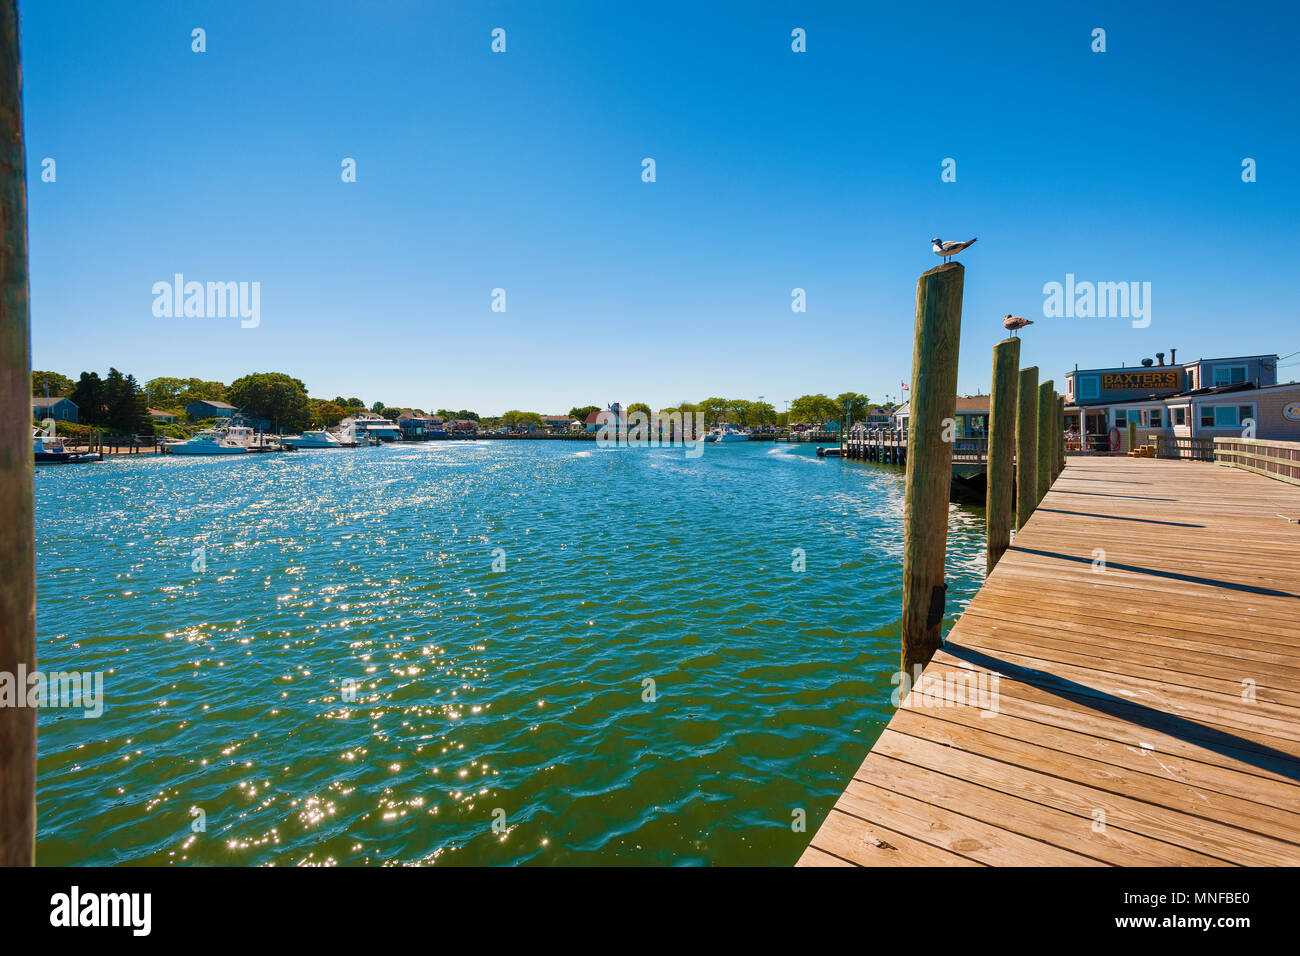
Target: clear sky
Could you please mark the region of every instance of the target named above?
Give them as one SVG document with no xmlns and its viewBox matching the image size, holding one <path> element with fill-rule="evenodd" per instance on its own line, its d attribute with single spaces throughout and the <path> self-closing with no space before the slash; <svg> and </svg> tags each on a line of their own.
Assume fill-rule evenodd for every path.
<svg viewBox="0 0 1300 956">
<path fill-rule="evenodd" d="M 1300 200 L 1296 46 L 1300 9 L 1295 3 L 911 4 L 706 3 L 124 2 L 27 1 L 21 7 L 28 159 L 34 367 L 76 376 L 83 368 L 228 381 L 251 371 L 284 371 L 304 380 L 314 397 L 355 396 L 392 405 L 565 413 L 572 405 L 763 397 L 778 407 L 800 393 L 854 391 L 895 398 L 910 369 L 916 276 L 938 263 L 927 240 L 980 238 L 967 253 L 960 391 L 987 390 L 991 349 L 1007 311 L 1034 319 L 1021 358 L 1056 379 L 1073 366 L 1114 366 L 1178 348 L 1178 359 L 1299 350 Z M 242 329 L 237 319 L 154 317 L 152 286 L 178 273 L 190 280 L 260 282 L 260 325 Z M 1151 325 L 1140 329 L 1124 318 L 1043 318 L 1044 282 L 1151 282 Z M 793 288 L 806 289 L 807 312 L 791 312 Z M 193 27 L 206 30 L 206 53 L 191 52 Z M 343 183 L 340 163 L 354 157 L 358 181 Z M 1242 159 L 1257 161 L 1257 182 L 1242 182 Z M 805 29 L 807 52 L 792 52 L 792 29 Z M 506 53 L 489 49 L 496 27 L 506 30 Z M 956 182 L 940 182 L 944 159 L 956 160 Z M 492 312 L 492 289 L 506 290 L 506 312 Z M 1106 52 L 1092 53 L 1094 27 L 1106 30 Z M 56 182 L 39 179 L 44 158 L 55 159 Z M 657 181 L 642 182 L 643 158 L 655 159 Z"/>
</svg>

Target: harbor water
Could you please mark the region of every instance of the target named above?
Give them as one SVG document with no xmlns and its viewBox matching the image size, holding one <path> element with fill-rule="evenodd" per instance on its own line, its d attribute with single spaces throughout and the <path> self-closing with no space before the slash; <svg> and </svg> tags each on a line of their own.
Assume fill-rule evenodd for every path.
<svg viewBox="0 0 1300 956">
<path fill-rule="evenodd" d="M 482 440 L 217 458 L 135 456 L 37 471 L 38 663 L 42 670 L 102 674 L 102 714 L 49 706 L 39 712 L 38 864 L 792 864 L 888 719 L 899 650 L 903 472 L 896 468 L 816 457 L 814 447 L 756 442 L 710 446 L 696 459 L 677 448 L 602 451 L 588 443 Z M 946 628 L 983 581 L 983 510 L 951 506 Z"/>
</svg>

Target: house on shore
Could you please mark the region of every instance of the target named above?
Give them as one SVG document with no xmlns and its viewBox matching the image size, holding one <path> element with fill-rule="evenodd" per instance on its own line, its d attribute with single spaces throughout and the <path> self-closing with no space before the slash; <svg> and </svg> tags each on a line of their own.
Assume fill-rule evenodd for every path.
<svg viewBox="0 0 1300 956">
<path fill-rule="evenodd" d="M 956 406 L 954 416 L 956 428 L 954 433 L 956 438 L 987 438 L 990 403 L 990 395 L 977 395 L 975 396 L 959 396 L 956 400 Z M 893 427 L 907 431 L 910 414 L 910 401 L 896 408 L 893 415 Z"/>
<path fill-rule="evenodd" d="M 153 408 L 148 408 L 147 412 L 156 424 L 174 424 L 177 420 L 177 415 L 173 413 Z"/>
<path fill-rule="evenodd" d="M 79 410 L 77 405 L 68 398 L 58 397 L 32 396 L 32 417 L 37 420 L 51 419 L 64 422 L 77 423 Z"/>
<path fill-rule="evenodd" d="M 234 406 L 226 402 L 217 400 L 198 400 L 186 405 L 184 410 L 189 419 L 196 421 L 211 418 L 232 418 L 237 410 Z"/>
</svg>

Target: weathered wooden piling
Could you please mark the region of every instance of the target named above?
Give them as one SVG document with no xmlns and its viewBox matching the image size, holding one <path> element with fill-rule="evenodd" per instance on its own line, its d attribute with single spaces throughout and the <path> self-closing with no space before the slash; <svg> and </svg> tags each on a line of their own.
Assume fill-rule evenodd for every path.
<svg viewBox="0 0 1300 956">
<path fill-rule="evenodd" d="M 1021 370 L 1019 374 L 1017 407 L 1016 488 L 1016 530 L 1023 528 L 1037 505 L 1037 473 L 1038 399 L 1038 368 L 1034 366 Z"/>
<path fill-rule="evenodd" d="M 1065 432 L 1066 425 L 1065 404 L 1065 399 L 1064 395 L 1057 395 L 1057 402 L 1058 411 L 1056 417 L 1056 446 L 1057 462 L 1055 471 L 1058 478 L 1066 465 Z"/>
<path fill-rule="evenodd" d="M 901 666 L 904 673 L 913 674 L 913 665 L 927 665 L 939 645 L 945 602 L 944 580 L 953 444 L 944 440 L 946 421 L 954 419 L 955 413 L 964 269 L 959 263 L 947 263 L 923 273 L 917 283 L 914 344 L 907 453 L 901 639 Z"/>
<path fill-rule="evenodd" d="M 0 0 L 0 232 L 0 388 L 5 414 L 0 416 L 0 585 L 0 671 L 16 681 L 20 670 L 30 673 L 36 670 L 33 487 L 34 462 L 30 432 L 31 389 L 26 185 L 17 0 Z M 36 709 L 24 706 L 0 706 L 0 866 L 32 866 L 34 861 L 36 744 Z M 17 693 L 26 695 L 26 687 L 15 687 Z"/>
<path fill-rule="evenodd" d="M 1049 379 L 1039 385 L 1038 396 L 1037 482 L 1036 487 L 1035 507 L 1043 498 L 1052 484 L 1053 478 L 1052 470 L 1055 451 L 1055 447 L 1052 437 L 1054 426 L 1056 402 L 1053 380 Z"/>
<path fill-rule="evenodd" d="M 994 346 L 991 390 L 986 473 L 987 483 L 986 516 L 986 570 L 990 573 L 1010 543 L 1010 534 L 1013 520 L 1020 339 L 1014 337 L 1005 339 Z"/>
</svg>

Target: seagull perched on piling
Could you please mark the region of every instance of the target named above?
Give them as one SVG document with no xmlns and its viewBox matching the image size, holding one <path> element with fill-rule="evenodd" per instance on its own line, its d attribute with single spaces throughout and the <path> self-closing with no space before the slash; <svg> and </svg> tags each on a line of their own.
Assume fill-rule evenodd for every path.
<svg viewBox="0 0 1300 956">
<path fill-rule="evenodd" d="M 1028 325 L 1033 324 L 1033 321 L 1022 317 L 1018 317 L 1007 314 L 1004 319 L 1002 325 L 1014 335 L 1020 329 Z"/>
<path fill-rule="evenodd" d="M 945 263 L 953 256 L 964 250 L 976 242 L 978 238 L 972 238 L 971 240 L 963 242 L 953 241 L 943 241 L 937 237 L 932 239 L 932 249 L 935 254 L 943 257 Z"/>
</svg>

